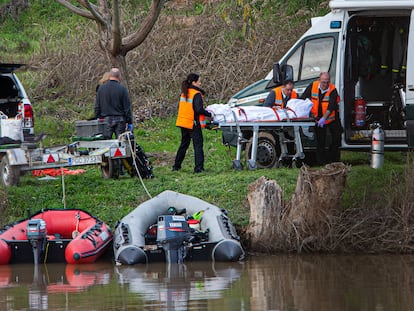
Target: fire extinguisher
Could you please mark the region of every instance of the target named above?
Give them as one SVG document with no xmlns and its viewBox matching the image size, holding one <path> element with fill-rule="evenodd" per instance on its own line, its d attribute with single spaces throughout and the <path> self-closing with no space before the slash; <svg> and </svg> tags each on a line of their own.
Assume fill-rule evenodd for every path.
<svg viewBox="0 0 414 311">
<path fill-rule="evenodd" d="M 357 97 L 359 98 L 355 98 L 354 105 L 354 125 L 357 127 L 363 127 L 365 126 L 366 110 L 366 101 L 361 97 Z"/>
</svg>

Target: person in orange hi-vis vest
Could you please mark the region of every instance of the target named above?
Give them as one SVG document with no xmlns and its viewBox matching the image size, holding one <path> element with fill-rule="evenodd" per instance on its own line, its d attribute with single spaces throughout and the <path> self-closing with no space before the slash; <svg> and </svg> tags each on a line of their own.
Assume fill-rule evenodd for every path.
<svg viewBox="0 0 414 311">
<path fill-rule="evenodd" d="M 316 155 L 319 166 L 334 162 L 340 161 L 340 154 L 341 134 L 342 130 L 339 118 L 339 105 L 338 107 L 339 98 L 338 93 L 335 87 L 330 81 L 330 74 L 327 72 L 322 72 L 318 80 L 311 83 L 305 90 L 301 97 L 301 99 L 309 98 L 313 104 L 311 111 L 311 117 L 314 117 L 316 123 L 315 132 L 317 143 L 317 151 Z M 326 146 L 327 139 L 326 139 L 328 130 L 330 133 L 331 137 L 329 146 Z"/>
<path fill-rule="evenodd" d="M 291 99 L 295 99 L 298 97 L 297 94 L 293 88 L 294 88 L 294 83 L 292 80 L 288 79 L 284 81 L 283 80 L 283 84 L 271 90 L 266 98 L 263 106 L 267 107 L 276 108 L 280 108 L 285 109 L 287 105 L 287 102 Z"/>
<path fill-rule="evenodd" d="M 202 125 L 199 121 L 204 121 L 206 117 L 211 118 L 212 114 L 204 109 L 203 104 L 203 99 L 205 91 L 200 88 L 201 84 L 200 76 L 195 73 L 190 73 L 187 77 L 187 79 L 182 82 L 180 99 L 178 109 L 178 113 L 176 122 L 176 126 L 181 129 L 181 143 L 178 149 L 172 169 L 174 171 L 180 170 L 188 148 L 192 139 L 193 142 L 195 163 L 194 168 L 194 173 L 204 172 L 204 157 L 203 144 Z"/>
</svg>

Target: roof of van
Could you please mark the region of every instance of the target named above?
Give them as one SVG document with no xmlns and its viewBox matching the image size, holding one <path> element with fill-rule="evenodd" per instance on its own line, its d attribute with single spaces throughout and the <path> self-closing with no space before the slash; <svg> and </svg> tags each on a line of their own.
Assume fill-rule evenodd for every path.
<svg viewBox="0 0 414 311">
<path fill-rule="evenodd" d="M 414 0 L 331 0 L 329 4 L 330 8 L 333 9 L 375 9 L 379 10 L 384 9 L 395 9 L 414 8 Z"/>
</svg>

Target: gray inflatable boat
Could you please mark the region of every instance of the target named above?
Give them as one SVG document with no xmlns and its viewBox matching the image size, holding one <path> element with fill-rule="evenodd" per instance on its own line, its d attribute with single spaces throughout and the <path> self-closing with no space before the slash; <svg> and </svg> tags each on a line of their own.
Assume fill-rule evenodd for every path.
<svg viewBox="0 0 414 311">
<path fill-rule="evenodd" d="M 185 261 L 239 261 L 243 259 L 245 254 L 236 231 L 225 211 L 216 206 L 195 197 L 167 190 L 140 205 L 116 224 L 113 243 L 115 260 L 117 264 L 131 265 L 141 263 L 159 262 L 178 263 Z"/>
</svg>

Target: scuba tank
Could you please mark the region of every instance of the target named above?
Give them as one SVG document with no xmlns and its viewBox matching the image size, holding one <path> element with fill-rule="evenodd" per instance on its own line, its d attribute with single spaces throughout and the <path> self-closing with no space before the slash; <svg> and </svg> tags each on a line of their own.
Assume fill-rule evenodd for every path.
<svg viewBox="0 0 414 311">
<path fill-rule="evenodd" d="M 371 167 L 376 169 L 382 167 L 384 162 L 384 141 L 385 135 L 383 130 L 380 124 L 379 123 L 375 123 L 371 125 L 372 133 L 371 154 Z"/>
</svg>

